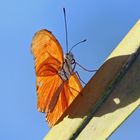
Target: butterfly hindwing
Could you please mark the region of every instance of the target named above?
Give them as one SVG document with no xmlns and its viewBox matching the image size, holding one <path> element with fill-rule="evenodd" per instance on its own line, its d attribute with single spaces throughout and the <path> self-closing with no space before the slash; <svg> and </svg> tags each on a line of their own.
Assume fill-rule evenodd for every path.
<svg viewBox="0 0 140 140">
<path fill-rule="evenodd" d="M 57 102 L 52 112 L 49 112 L 46 117 L 47 120 L 50 126 L 53 126 L 58 120 L 66 110 L 68 107 L 73 101 L 80 92 L 82 90 L 82 86 L 76 74 L 74 72 L 70 77 L 70 79 L 69 80 L 64 82 L 63 88 L 60 94 Z"/>
</svg>

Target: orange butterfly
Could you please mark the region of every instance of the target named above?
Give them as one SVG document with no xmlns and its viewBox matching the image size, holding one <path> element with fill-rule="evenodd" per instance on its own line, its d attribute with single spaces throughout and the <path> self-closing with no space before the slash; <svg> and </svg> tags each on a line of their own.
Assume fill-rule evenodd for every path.
<svg viewBox="0 0 140 140">
<path fill-rule="evenodd" d="M 37 78 L 36 80 L 36 84 L 38 101 L 37 106 L 38 106 L 38 110 L 42 112 L 46 112 L 46 118 L 50 126 L 53 126 L 57 121 L 72 102 L 77 95 L 79 94 L 82 89 L 82 86 L 72 66 L 73 65 L 75 61 L 72 54 L 68 53 L 64 56 L 63 57 L 63 52 L 61 47 L 59 43 L 53 35 L 52 33 L 47 30 L 44 29 L 37 32 L 34 37 L 32 42 L 32 46 L 31 50 L 34 56 L 35 62 L 35 69 Z"/>
</svg>

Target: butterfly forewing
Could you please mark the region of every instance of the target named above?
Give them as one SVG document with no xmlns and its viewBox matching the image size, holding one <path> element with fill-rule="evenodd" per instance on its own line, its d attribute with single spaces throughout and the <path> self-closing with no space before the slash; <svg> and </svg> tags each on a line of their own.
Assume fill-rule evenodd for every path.
<svg viewBox="0 0 140 140">
<path fill-rule="evenodd" d="M 42 57 L 42 55 L 47 58 L 48 57 L 51 55 L 53 57 L 59 61 L 60 61 L 61 65 L 63 62 L 63 52 L 61 47 L 59 43 L 56 39 L 51 32 L 45 29 L 38 31 L 35 35 L 32 42 L 32 46 L 31 50 L 35 58 L 35 59 L 39 57 Z"/>
</svg>

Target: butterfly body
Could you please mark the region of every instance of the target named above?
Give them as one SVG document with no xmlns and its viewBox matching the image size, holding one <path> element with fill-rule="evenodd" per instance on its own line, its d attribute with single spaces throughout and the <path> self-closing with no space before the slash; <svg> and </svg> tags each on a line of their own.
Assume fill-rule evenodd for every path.
<svg viewBox="0 0 140 140">
<path fill-rule="evenodd" d="M 74 70 L 74 69 L 73 65 L 75 61 L 72 53 L 66 53 L 64 56 L 64 60 L 63 64 L 62 69 L 58 71 L 60 77 L 65 81 L 69 79 L 72 74 L 72 73 Z"/>
</svg>

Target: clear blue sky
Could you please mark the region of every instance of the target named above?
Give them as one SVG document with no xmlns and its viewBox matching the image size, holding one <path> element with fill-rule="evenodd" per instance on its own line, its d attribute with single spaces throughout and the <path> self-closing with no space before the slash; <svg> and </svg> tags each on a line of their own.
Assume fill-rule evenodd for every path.
<svg viewBox="0 0 140 140">
<path fill-rule="evenodd" d="M 100 66 L 115 47 L 127 33 L 140 17 L 140 0 L 118 0 L 114 1 L 110 0 L 103 1 L 99 0 L 88 0 L 84 1 L 78 0 L 24 0 L 21 1 L 17 0 L 8 1 L 10 0 L 4 0 L 0 2 L 0 66 L 0 85 L 1 89 L 0 94 L 0 140 L 42 140 L 48 131 L 47 125 L 45 121 L 44 114 L 39 113 L 36 108 L 35 76 L 33 62 L 33 58 L 30 52 L 30 48 L 32 37 L 37 30 L 44 28 L 50 29 L 60 42 L 65 52 L 65 34 L 62 8 L 65 7 L 67 11 L 69 42 L 70 46 L 81 40 L 86 38 L 87 42 L 77 47 L 73 52 L 77 61 L 86 67 L 92 69 L 96 69 Z M 140 128 L 139 122 L 140 110 L 139 108 L 108 140 L 137 140 L 140 135 L 138 131 Z M 81 77 L 87 82 L 92 75 L 79 70 Z"/>
</svg>

